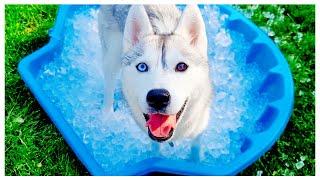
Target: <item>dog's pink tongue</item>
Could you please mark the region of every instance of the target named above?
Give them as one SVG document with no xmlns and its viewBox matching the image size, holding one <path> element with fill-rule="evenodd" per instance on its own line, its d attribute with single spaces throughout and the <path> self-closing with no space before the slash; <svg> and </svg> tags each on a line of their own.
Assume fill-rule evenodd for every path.
<svg viewBox="0 0 320 180">
<path fill-rule="evenodd" d="M 147 127 L 149 127 L 149 129 L 153 136 L 158 137 L 168 137 L 169 134 L 171 129 L 176 127 L 176 115 L 171 115 L 153 114 L 149 114 L 149 119 L 146 124 Z"/>
</svg>

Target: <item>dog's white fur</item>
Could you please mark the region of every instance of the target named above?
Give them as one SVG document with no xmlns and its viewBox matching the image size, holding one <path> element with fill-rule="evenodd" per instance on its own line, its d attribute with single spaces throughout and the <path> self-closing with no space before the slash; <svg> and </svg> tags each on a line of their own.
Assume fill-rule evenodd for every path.
<svg viewBox="0 0 320 180">
<path fill-rule="evenodd" d="M 130 7 L 127 18 L 115 13 L 115 9 L 120 7 L 106 5 L 101 7 L 99 14 L 99 31 L 103 48 L 105 80 L 106 85 L 105 96 L 105 104 L 107 109 L 110 110 L 113 102 L 113 93 L 115 85 L 115 74 L 121 72 L 122 90 L 138 125 L 146 132 L 144 113 L 148 113 L 149 108 L 146 99 L 147 94 L 150 90 L 161 88 L 166 89 L 170 92 L 171 98 L 170 103 L 166 109 L 166 114 L 176 114 L 187 100 L 186 106 L 178 121 L 177 126 L 171 140 L 175 140 L 183 138 L 192 138 L 200 134 L 208 125 L 210 104 L 212 97 L 212 89 L 209 74 L 209 70 L 207 56 L 207 40 L 204 23 L 199 8 L 194 5 L 188 5 L 184 10 L 182 14 L 174 5 L 134 5 Z M 136 65 L 141 62 L 147 63 L 150 71 L 142 73 L 137 71 Z M 175 72 L 175 67 L 180 62 L 185 62 L 190 67 L 184 72 Z M 121 21 L 125 21 L 125 26 L 121 27 Z M 163 49 L 165 45 L 165 54 Z"/>
</svg>

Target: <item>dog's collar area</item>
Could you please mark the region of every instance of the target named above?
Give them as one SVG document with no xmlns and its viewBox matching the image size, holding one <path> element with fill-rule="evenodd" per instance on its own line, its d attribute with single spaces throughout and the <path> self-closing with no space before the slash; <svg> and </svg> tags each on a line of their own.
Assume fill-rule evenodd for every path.
<svg viewBox="0 0 320 180">
<path fill-rule="evenodd" d="M 174 143 L 171 141 L 167 143 L 171 146 L 169 147 L 174 147 Z"/>
</svg>

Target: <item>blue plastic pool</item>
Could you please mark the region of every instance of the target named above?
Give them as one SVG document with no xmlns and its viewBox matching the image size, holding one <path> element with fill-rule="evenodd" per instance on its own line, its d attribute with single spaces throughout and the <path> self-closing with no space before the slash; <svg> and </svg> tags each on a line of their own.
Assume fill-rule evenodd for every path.
<svg viewBox="0 0 320 180">
<path fill-rule="evenodd" d="M 190 175 L 235 175 L 250 165 L 267 151 L 272 146 L 282 133 L 290 117 L 293 106 L 294 88 L 291 73 L 284 57 L 276 46 L 268 36 L 242 15 L 229 6 L 219 6 L 221 12 L 228 14 L 227 28 L 233 31 L 243 34 L 246 39 L 251 45 L 246 59 L 247 63 L 255 62 L 265 75 L 262 85 L 259 89 L 259 93 L 266 95 L 268 101 L 266 106 L 258 120 L 256 126 L 256 131 L 248 136 L 244 137 L 244 142 L 241 148 L 241 154 L 237 155 L 228 165 L 207 165 L 188 161 L 157 158 L 150 158 L 124 169 L 119 172 L 120 175 L 138 175 L 147 174 L 153 172 L 161 172 Z M 76 10 L 82 6 L 61 6 L 58 15 L 55 26 L 50 34 L 51 38 L 49 43 L 44 47 L 23 59 L 19 65 L 19 71 L 23 79 L 34 95 L 42 107 L 59 130 L 67 142 L 81 161 L 92 175 L 107 175 L 105 171 L 92 155 L 81 139 L 74 131 L 62 115 L 60 111 L 48 98 L 36 78 L 42 66 L 50 62 L 61 46 L 61 40 L 64 34 L 66 19 Z"/>
</svg>

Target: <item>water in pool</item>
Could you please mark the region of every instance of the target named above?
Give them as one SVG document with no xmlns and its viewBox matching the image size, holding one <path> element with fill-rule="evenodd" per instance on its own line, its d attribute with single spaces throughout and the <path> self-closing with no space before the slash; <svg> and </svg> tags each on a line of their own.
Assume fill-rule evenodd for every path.
<svg viewBox="0 0 320 180">
<path fill-rule="evenodd" d="M 228 30 L 225 25 L 228 20 L 228 16 L 220 12 L 217 6 L 205 5 L 201 10 L 206 26 L 209 47 L 208 51 L 211 77 L 214 89 L 214 97 L 211 107 L 211 116 L 208 127 L 199 139 L 200 143 L 200 155 L 198 160 L 190 159 L 191 149 L 191 139 L 186 139 L 174 142 L 174 148 L 167 143 L 161 143 L 160 146 L 139 129 L 132 117 L 128 106 L 121 93 L 121 86 L 119 82 L 114 96 L 116 100 L 114 107 L 116 111 L 109 114 L 104 113 L 103 108 L 104 87 L 103 74 L 101 67 L 102 55 L 100 51 L 100 43 L 98 33 L 97 15 L 99 10 L 98 6 L 84 6 L 78 9 L 65 25 L 65 32 L 63 40 L 63 48 L 55 54 L 55 58 L 42 68 L 37 78 L 48 97 L 60 110 L 63 116 L 81 139 L 97 161 L 109 175 L 115 174 L 124 167 L 130 166 L 147 158 L 154 157 L 192 161 L 208 165 L 218 164 L 226 164 L 241 152 L 241 148 L 245 136 L 249 135 L 254 131 L 255 123 L 266 104 L 266 99 L 258 94 L 258 89 L 263 77 L 263 75 L 254 63 L 246 65 L 246 58 L 250 45 L 241 34 Z"/>
</svg>

